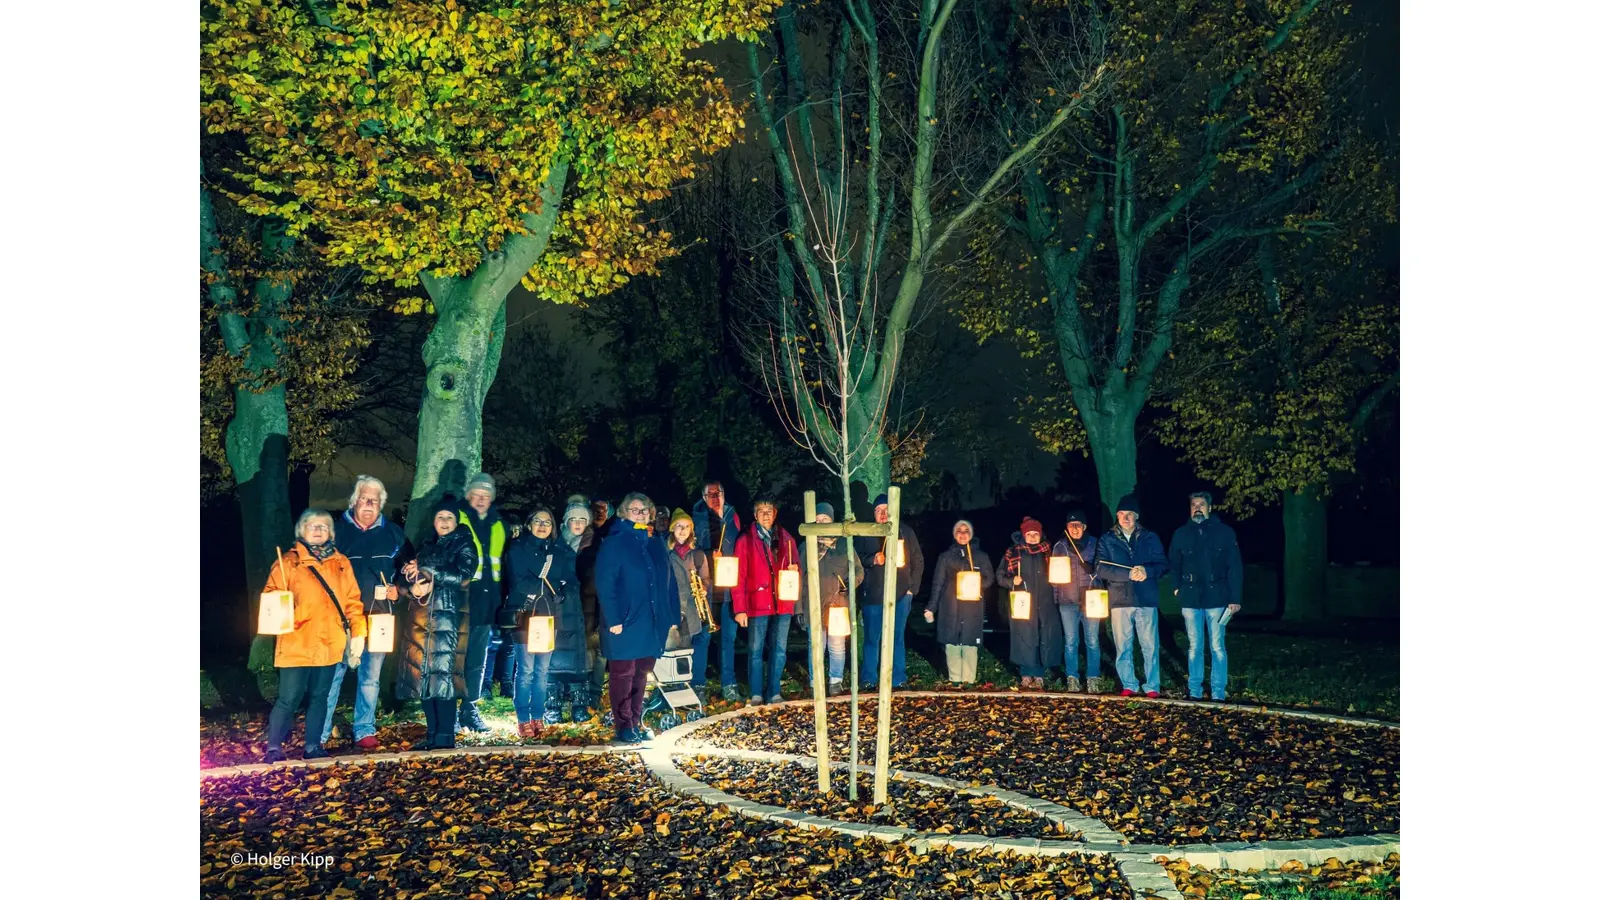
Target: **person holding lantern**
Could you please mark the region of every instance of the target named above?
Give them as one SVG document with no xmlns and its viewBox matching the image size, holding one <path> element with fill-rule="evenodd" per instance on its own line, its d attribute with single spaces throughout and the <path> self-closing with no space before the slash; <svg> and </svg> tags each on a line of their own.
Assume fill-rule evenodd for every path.
<svg viewBox="0 0 1600 900">
<path fill-rule="evenodd" d="M 883 622 L 883 591 L 886 566 L 897 565 L 896 587 L 898 595 L 895 612 L 891 687 L 903 687 L 907 678 L 905 655 L 905 630 L 913 598 L 920 584 L 924 566 L 924 558 L 916 534 L 901 520 L 897 538 L 855 537 L 857 555 L 866 568 L 864 586 L 859 603 L 865 630 L 862 654 L 862 687 L 867 690 L 876 686 Z M 881 493 L 874 501 L 874 521 L 882 525 L 888 522 L 888 496 Z M 902 540 L 905 558 L 898 558 Z"/>
<path fill-rule="evenodd" d="M 737 539 L 742 527 L 738 513 L 728 501 L 721 482 L 709 481 L 703 485 L 702 496 L 692 511 L 695 528 L 696 545 L 711 556 L 713 567 L 717 558 L 734 556 Z M 735 667 L 735 646 L 738 629 L 733 613 L 731 587 L 716 587 L 719 634 L 719 676 L 723 699 L 732 702 L 739 700 Z M 694 662 L 696 676 L 703 684 L 709 648 L 705 654 L 697 652 Z"/>
<path fill-rule="evenodd" d="M 282 746 L 302 701 L 310 697 L 306 720 L 306 760 L 328 756 L 321 739 L 327 716 L 326 706 L 336 666 L 342 660 L 349 669 L 359 665 L 368 628 L 359 585 L 350 561 L 333 545 L 333 517 L 321 510 L 306 509 L 295 525 L 296 542 L 271 568 L 264 591 L 290 591 L 294 597 L 294 630 L 276 637 L 274 661 L 278 677 L 278 695 L 269 717 L 267 763 L 285 759 Z"/>
<path fill-rule="evenodd" d="M 505 599 L 501 568 L 508 534 L 506 525 L 494 503 L 496 492 L 495 482 L 489 474 L 480 472 L 466 483 L 464 508 L 458 510 L 459 525 L 465 529 L 480 557 L 469 590 L 472 630 L 469 635 L 466 662 L 467 693 L 460 708 L 459 727 L 478 732 L 490 731 L 476 705 L 487 683 L 492 681 L 494 660 L 504 636 L 496 623 L 496 613 Z"/>
<path fill-rule="evenodd" d="M 1057 659 L 1063 659 L 1061 621 L 1055 609 L 1055 599 L 1048 573 L 1051 548 L 1043 539 L 1043 526 L 1038 520 L 1027 516 L 1013 537 L 1014 543 L 1005 553 L 1002 566 L 1012 592 L 1010 599 L 1010 659 L 1019 667 L 1023 690 L 1043 690 L 1045 675 Z M 1018 592 L 1027 592 L 1026 610 Z"/>
<path fill-rule="evenodd" d="M 781 677 L 786 661 L 787 638 L 799 592 L 791 589 L 792 596 L 780 596 L 780 581 L 786 571 L 794 571 L 797 580 L 799 570 L 798 546 L 792 535 L 776 523 L 777 507 L 771 500 L 760 500 L 754 506 L 755 522 L 736 540 L 735 553 L 739 567 L 738 583 L 732 588 L 732 605 L 736 624 L 747 629 L 749 645 L 748 678 L 751 707 L 781 700 Z"/>
<path fill-rule="evenodd" d="M 953 684 L 970 684 L 976 681 L 978 650 L 982 640 L 984 595 L 994 585 L 995 575 L 989 556 L 979 548 L 970 521 L 960 519 L 953 528 L 954 544 L 937 558 L 930 594 L 924 610 L 924 619 L 931 624 L 937 622 L 936 638 L 944 647 L 949 681 Z"/>
<path fill-rule="evenodd" d="M 1094 694 L 1100 688 L 1100 620 L 1086 617 L 1084 595 L 1091 586 L 1096 549 L 1096 539 L 1086 534 L 1086 524 L 1082 511 L 1073 511 L 1067 515 L 1066 534 L 1052 549 L 1053 557 L 1067 558 L 1071 572 L 1070 583 L 1052 585 L 1064 635 L 1064 667 L 1068 692 L 1086 691 Z M 1078 653 L 1080 634 L 1085 654 L 1085 669 L 1078 669 Z M 1077 676 L 1081 670 L 1084 674 L 1082 681 Z"/>
<path fill-rule="evenodd" d="M 586 632 L 576 568 L 576 553 L 556 534 L 554 513 L 541 505 L 529 516 L 525 532 L 511 543 L 507 558 L 508 603 L 518 611 L 510 637 L 517 651 L 514 701 L 520 737 L 540 738 L 545 720 L 550 668 L 557 654 L 566 655 L 564 668 L 575 668 L 577 655 L 587 655 Z M 531 638 L 530 626 L 537 616 L 549 625 L 548 648 Z"/>
<path fill-rule="evenodd" d="M 459 500 L 448 494 L 442 498 L 434 513 L 431 532 L 416 554 L 401 570 L 402 595 L 411 600 L 412 612 L 401 650 L 402 655 L 396 683 L 396 697 L 421 701 L 427 725 L 426 736 L 412 750 L 454 748 L 458 701 L 467 695 L 468 681 L 467 653 L 471 622 L 468 584 L 478 565 L 478 554 L 469 534 L 458 523 Z"/>
<path fill-rule="evenodd" d="M 568 498 L 562 521 L 561 539 L 574 554 L 584 643 L 581 652 L 565 653 L 559 647 L 550 664 L 550 686 L 544 718 L 547 725 L 561 722 L 563 703 L 570 701 L 572 721 L 585 721 L 593 716 L 595 704 L 603 686 L 603 666 L 595 663 L 599 648 L 596 599 L 593 582 L 594 559 L 598 549 L 596 536 L 591 526 L 592 515 L 588 498 L 580 493 Z"/>
<path fill-rule="evenodd" d="M 1207 648 L 1211 659 L 1211 699 L 1220 702 L 1226 700 L 1228 662 L 1225 644 L 1225 614 L 1242 609 L 1243 565 L 1235 534 L 1229 526 L 1212 515 L 1210 493 L 1197 491 L 1189 496 L 1190 521 L 1179 527 L 1172 538 L 1168 555 L 1186 628 L 1188 645 L 1188 699 L 1202 699 Z"/>
<path fill-rule="evenodd" d="M 344 514 L 334 521 L 334 543 L 351 564 L 364 602 L 366 615 L 392 613 L 399 595 L 395 582 L 400 568 L 414 553 L 403 530 L 381 514 L 387 499 L 387 490 L 378 478 L 359 474 Z M 381 669 L 388 652 L 376 652 L 368 646 L 357 670 L 357 689 L 354 707 L 354 744 L 365 751 L 378 747 L 375 719 Z M 341 660 L 336 666 L 328 696 L 326 719 L 322 728 L 321 743 L 325 747 L 331 736 L 334 711 L 347 669 Z"/>
<path fill-rule="evenodd" d="M 849 613 L 849 592 L 860 585 L 864 577 L 864 571 L 858 560 L 854 573 L 854 583 L 846 587 L 850 579 L 847 546 L 839 544 L 837 537 L 819 537 L 818 568 L 819 572 L 822 622 L 817 626 L 821 629 L 815 636 L 825 641 L 828 671 L 827 696 L 837 696 L 843 693 L 843 676 L 851 628 Z M 803 574 L 800 601 L 796 604 L 795 619 L 803 631 L 809 631 L 807 589 Z M 818 502 L 816 506 L 816 522 L 833 523 L 834 509 L 828 502 Z M 809 673 L 810 653 L 806 656 Z"/>
<path fill-rule="evenodd" d="M 712 585 L 709 557 L 695 546 L 695 530 L 693 518 L 680 508 L 670 514 L 665 534 L 669 560 L 674 563 L 680 613 L 675 637 L 669 637 L 667 650 L 691 648 L 694 655 L 691 661 L 704 659 L 709 642 L 708 621 L 710 613 L 709 594 Z M 705 670 L 703 665 L 692 665 L 690 685 L 698 694 L 705 688 Z"/>
<path fill-rule="evenodd" d="M 1167 559 L 1159 537 L 1139 524 L 1139 501 L 1130 493 L 1119 501 L 1116 512 L 1116 526 L 1097 541 L 1096 575 L 1108 584 L 1111 624 L 1117 651 L 1116 668 L 1124 697 L 1134 696 L 1141 691 L 1149 698 L 1159 697 L 1160 675 L 1158 657 L 1159 651 L 1157 631 L 1158 603 L 1158 581 L 1167 568 Z M 1133 655 L 1135 637 L 1143 651 L 1145 678 L 1142 687 L 1136 676 Z"/>
<path fill-rule="evenodd" d="M 623 517 L 615 523 L 601 545 L 596 558 L 594 578 L 598 601 L 602 653 L 606 657 L 611 689 L 610 694 L 617 741 L 626 745 L 643 742 L 642 717 L 647 677 L 664 648 L 670 629 L 679 622 L 679 605 L 674 570 L 663 542 L 650 538 L 649 531 L 655 504 L 643 493 L 629 493 L 620 505 Z"/>
</svg>

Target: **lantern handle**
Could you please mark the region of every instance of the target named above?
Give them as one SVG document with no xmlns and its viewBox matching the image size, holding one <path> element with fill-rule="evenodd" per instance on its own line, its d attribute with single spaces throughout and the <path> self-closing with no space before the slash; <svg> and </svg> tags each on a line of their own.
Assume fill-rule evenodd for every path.
<svg viewBox="0 0 1600 900">
<path fill-rule="evenodd" d="M 281 547 L 274 547 L 277 554 L 279 570 L 284 580 L 285 587 L 287 588 L 288 582 L 288 577 L 286 568 L 282 558 Z"/>
</svg>

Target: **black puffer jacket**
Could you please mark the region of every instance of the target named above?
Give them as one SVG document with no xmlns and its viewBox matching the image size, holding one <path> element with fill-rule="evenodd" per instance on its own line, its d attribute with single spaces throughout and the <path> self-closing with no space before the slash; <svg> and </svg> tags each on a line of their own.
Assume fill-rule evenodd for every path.
<svg viewBox="0 0 1600 900">
<path fill-rule="evenodd" d="M 418 569 L 432 575 L 433 589 L 422 598 L 412 597 L 410 585 L 402 586 L 402 597 L 411 598 L 411 621 L 405 631 L 395 695 L 401 699 L 457 699 L 466 696 L 464 676 L 467 639 L 470 622 L 467 584 L 477 565 L 477 553 L 469 535 L 460 528 L 445 537 L 430 536 L 417 554 Z"/>
</svg>

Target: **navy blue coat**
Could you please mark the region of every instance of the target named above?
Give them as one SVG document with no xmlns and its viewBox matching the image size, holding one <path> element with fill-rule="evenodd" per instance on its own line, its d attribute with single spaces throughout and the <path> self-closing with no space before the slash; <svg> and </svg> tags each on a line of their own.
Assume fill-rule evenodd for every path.
<svg viewBox="0 0 1600 900">
<path fill-rule="evenodd" d="M 1065 556 L 1071 560 L 1072 580 L 1069 585 L 1052 585 L 1057 606 L 1069 604 L 1082 608 L 1084 592 L 1094 585 L 1090 584 L 1095 575 L 1097 539 L 1086 533 L 1082 539 L 1075 542 L 1069 536 L 1065 536 L 1052 547 L 1052 556 Z"/>
<path fill-rule="evenodd" d="M 741 530 L 739 517 L 731 504 L 724 503 L 721 519 L 722 526 L 720 546 L 714 546 L 711 537 L 711 519 L 713 514 L 703 499 L 695 504 L 691 514 L 694 524 L 696 540 L 695 546 L 705 551 L 708 555 L 719 552 L 730 557 L 734 553 L 736 541 Z"/>
<path fill-rule="evenodd" d="M 555 619 L 555 646 L 551 662 L 552 669 L 565 672 L 588 671 L 586 629 L 576 569 L 576 554 L 565 542 L 554 536 L 543 539 L 525 533 L 512 541 L 507 552 L 508 605 L 519 610 L 516 627 L 511 634 L 514 643 L 525 644 L 527 636 L 527 619 L 533 615 L 552 615 Z M 540 580 L 547 558 L 550 563 L 548 573 Z"/>
<path fill-rule="evenodd" d="M 1110 608 L 1146 608 L 1157 607 L 1159 594 L 1158 581 L 1168 568 L 1167 558 L 1157 535 L 1136 523 L 1131 540 L 1125 540 L 1115 527 L 1097 540 L 1097 576 L 1108 585 Z M 1144 582 L 1133 582 L 1130 577 L 1132 566 L 1144 566 L 1147 577 Z M 1121 565 L 1104 565 L 1108 562 Z"/>
<path fill-rule="evenodd" d="M 629 660 L 659 657 L 663 653 L 670 628 L 679 622 L 680 613 L 674 569 L 663 542 L 650 537 L 647 530 L 633 528 L 629 522 L 620 522 L 603 541 L 596 556 L 594 580 L 598 604 L 598 618 L 602 655 L 608 660 Z M 620 634 L 612 634 L 610 628 L 620 624 L 623 630 Z"/>
<path fill-rule="evenodd" d="M 373 527 L 364 531 L 356 524 L 349 509 L 343 514 L 335 519 L 334 532 L 334 545 L 349 559 L 358 583 L 367 614 L 373 614 L 373 587 L 383 583 L 396 584 L 399 571 L 415 554 L 404 532 L 398 525 L 380 515 Z M 389 604 L 380 602 L 378 612 L 391 612 Z"/>
<path fill-rule="evenodd" d="M 1185 608 L 1219 608 L 1242 602 L 1243 574 L 1242 561 L 1235 534 L 1228 525 L 1210 515 L 1202 525 L 1189 521 L 1177 529 L 1171 542 L 1169 556 L 1180 605 Z"/>
</svg>

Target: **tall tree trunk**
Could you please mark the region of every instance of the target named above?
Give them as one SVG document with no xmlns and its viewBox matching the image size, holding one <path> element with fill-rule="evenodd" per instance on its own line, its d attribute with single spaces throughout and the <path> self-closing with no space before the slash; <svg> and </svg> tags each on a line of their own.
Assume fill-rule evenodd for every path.
<svg viewBox="0 0 1600 900">
<path fill-rule="evenodd" d="M 1133 492 L 1137 484 L 1137 446 L 1135 438 L 1135 427 L 1141 404 L 1135 404 L 1123 398 L 1110 398 L 1103 389 L 1097 402 L 1074 396 L 1085 428 L 1097 476 L 1100 497 L 1103 505 L 1103 527 L 1109 528 L 1114 519 L 1115 508 L 1121 497 Z"/>
<path fill-rule="evenodd" d="M 1302 622 L 1326 617 L 1327 531 L 1327 504 L 1322 485 L 1310 485 L 1298 491 L 1285 491 L 1283 495 L 1283 522 L 1285 535 L 1283 573 L 1284 596 L 1283 619 Z"/>
<path fill-rule="evenodd" d="M 431 526 L 431 509 L 446 491 L 459 495 L 467 478 L 479 471 L 482 461 L 482 408 L 497 373 L 505 336 L 507 296 L 540 257 L 556 222 L 568 169 L 566 161 L 554 161 L 541 192 L 541 208 L 523 215 L 525 233 L 509 237 L 498 251 L 489 252 L 469 276 L 443 277 L 425 273 L 421 279 L 433 303 L 436 319 L 422 350 L 427 376 L 420 409 L 415 473 L 406 529 L 413 542 L 419 542 Z"/>
</svg>

